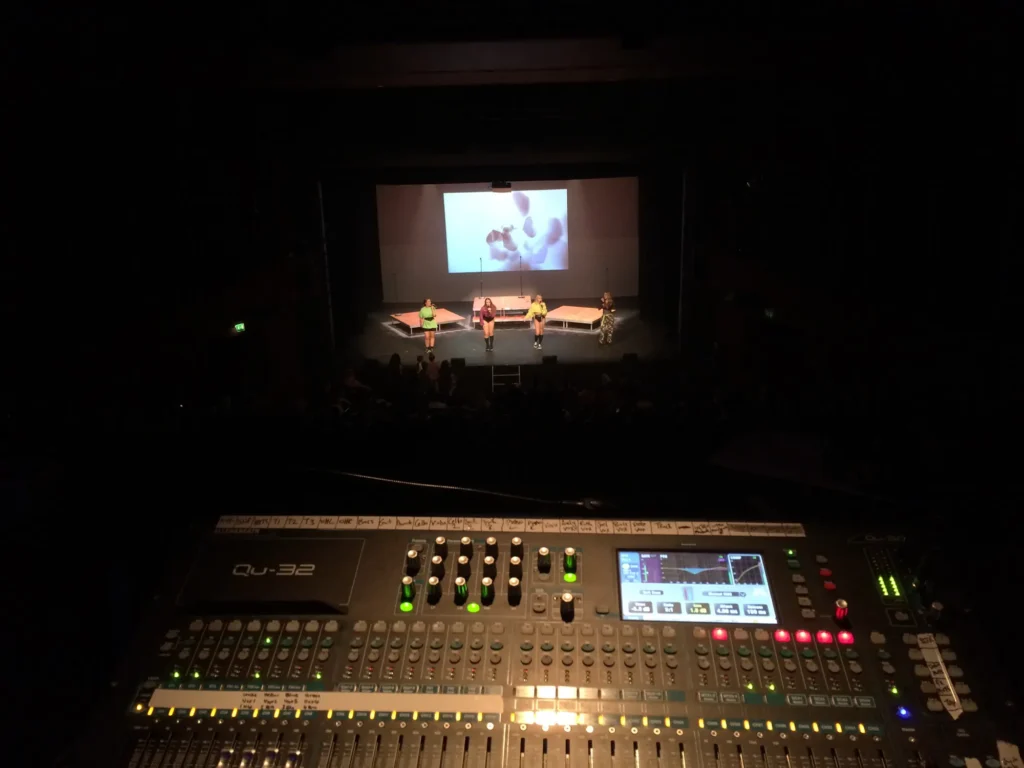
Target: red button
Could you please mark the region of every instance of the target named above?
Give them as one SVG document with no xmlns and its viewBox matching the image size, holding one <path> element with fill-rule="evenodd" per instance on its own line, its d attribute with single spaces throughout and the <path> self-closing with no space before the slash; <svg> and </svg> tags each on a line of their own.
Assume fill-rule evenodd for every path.
<svg viewBox="0 0 1024 768">
<path fill-rule="evenodd" d="M 728 640 L 728 632 L 723 628 L 715 628 L 712 632 L 712 637 L 717 641 L 723 642 Z"/>
<path fill-rule="evenodd" d="M 824 578 L 832 577 L 832 570 L 827 568 L 821 568 L 819 571 L 819 575 Z"/>
<path fill-rule="evenodd" d="M 810 632 L 806 630 L 796 630 L 795 638 L 798 643 L 808 643 L 812 641 L 812 636 Z"/>
<path fill-rule="evenodd" d="M 782 643 L 786 643 L 790 642 L 791 637 L 789 631 L 782 629 L 777 629 L 774 634 L 776 642 Z"/>
<path fill-rule="evenodd" d="M 831 581 L 826 581 L 823 585 L 826 590 L 832 591 L 836 590 L 836 584 Z"/>
<path fill-rule="evenodd" d="M 846 630 L 838 632 L 837 638 L 839 643 L 845 645 L 849 645 L 854 643 L 854 637 L 852 633 Z"/>
<path fill-rule="evenodd" d="M 832 634 L 825 630 L 819 630 L 816 635 L 817 643 L 824 644 L 831 644 L 833 639 Z"/>
</svg>

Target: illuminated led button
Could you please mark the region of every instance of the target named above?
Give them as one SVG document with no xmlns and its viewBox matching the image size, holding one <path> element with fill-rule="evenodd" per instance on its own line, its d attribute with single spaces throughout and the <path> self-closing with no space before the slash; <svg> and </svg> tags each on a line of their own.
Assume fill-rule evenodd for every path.
<svg viewBox="0 0 1024 768">
<path fill-rule="evenodd" d="M 791 638 L 790 631 L 783 629 L 777 629 L 774 634 L 774 638 L 776 642 L 782 643 L 786 643 L 790 642 Z"/>
<path fill-rule="evenodd" d="M 823 584 L 824 589 L 828 591 L 835 591 L 837 588 L 835 583 L 831 581 L 825 581 Z"/>
<path fill-rule="evenodd" d="M 810 632 L 806 630 L 801 629 L 796 631 L 795 636 L 796 642 L 801 643 L 810 643 L 812 640 L 812 636 Z"/>
<path fill-rule="evenodd" d="M 720 642 L 724 642 L 728 640 L 728 631 L 723 628 L 715 628 L 712 632 L 712 636 L 714 640 Z"/>
<path fill-rule="evenodd" d="M 819 644 L 831 644 L 833 640 L 832 634 L 826 630 L 819 630 L 817 633 L 816 638 Z"/>
<path fill-rule="evenodd" d="M 819 569 L 819 575 L 823 578 L 830 578 L 832 575 L 832 570 L 828 568 L 822 567 L 824 568 Z"/>
<path fill-rule="evenodd" d="M 850 645 L 854 643 L 854 637 L 853 633 L 849 631 L 843 630 L 838 633 L 837 638 L 839 644 L 846 645 Z"/>
</svg>

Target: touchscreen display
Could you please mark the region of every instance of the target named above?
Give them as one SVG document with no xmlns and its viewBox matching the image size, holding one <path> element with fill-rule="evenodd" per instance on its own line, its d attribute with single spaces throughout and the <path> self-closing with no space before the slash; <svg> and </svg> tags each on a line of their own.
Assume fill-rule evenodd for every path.
<svg viewBox="0 0 1024 768">
<path fill-rule="evenodd" d="M 691 622 L 776 624 L 777 617 L 766 576 L 762 554 L 678 551 L 623 551 L 618 552 L 620 610 L 623 620 Z"/>
</svg>

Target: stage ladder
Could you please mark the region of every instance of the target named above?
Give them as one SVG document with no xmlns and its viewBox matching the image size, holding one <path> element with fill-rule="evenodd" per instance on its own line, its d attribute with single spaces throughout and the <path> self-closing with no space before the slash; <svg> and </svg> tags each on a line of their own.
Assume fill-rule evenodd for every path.
<svg viewBox="0 0 1024 768">
<path fill-rule="evenodd" d="M 521 385 L 521 367 L 517 365 L 492 366 L 492 394 L 498 386 Z M 510 372 L 498 372 L 498 369 Z"/>
</svg>

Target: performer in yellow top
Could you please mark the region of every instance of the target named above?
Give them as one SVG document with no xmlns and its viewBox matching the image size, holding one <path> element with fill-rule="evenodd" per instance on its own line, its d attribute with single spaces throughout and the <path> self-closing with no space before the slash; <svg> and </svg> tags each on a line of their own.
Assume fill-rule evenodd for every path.
<svg viewBox="0 0 1024 768">
<path fill-rule="evenodd" d="M 539 293 L 532 302 L 526 317 L 529 321 L 531 318 L 534 322 L 535 337 L 534 344 L 534 349 L 542 349 L 545 319 L 548 312 L 547 308 L 542 296 Z"/>
</svg>

